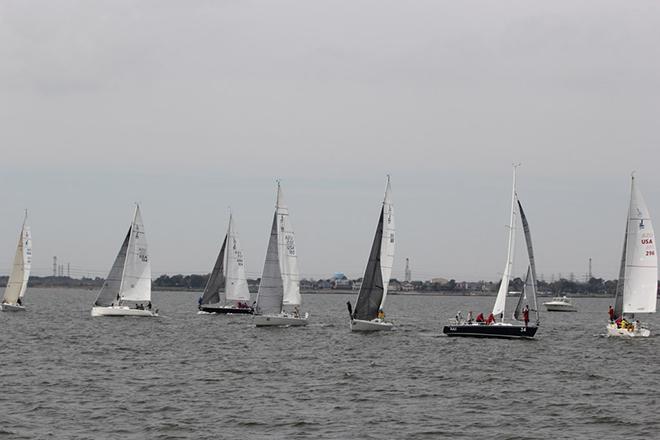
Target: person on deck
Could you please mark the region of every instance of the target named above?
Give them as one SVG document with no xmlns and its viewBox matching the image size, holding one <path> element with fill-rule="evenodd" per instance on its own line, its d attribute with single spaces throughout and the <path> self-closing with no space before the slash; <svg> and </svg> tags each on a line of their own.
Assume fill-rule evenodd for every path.
<svg viewBox="0 0 660 440">
<path fill-rule="evenodd" d="M 492 312 L 488 315 L 488 316 L 486 320 L 486 324 L 489 325 L 494 324 L 496 321 L 494 316 Z"/>
<path fill-rule="evenodd" d="M 622 317 L 617 318 L 614 322 L 616 324 L 617 328 L 621 328 L 623 320 Z"/>
<path fill-rule="evenodd" d="M 529 309 L 528 305 L 525 305 L 522 311 L 523 315 L 523 319 L 525 327 L 529 326 L 528 325 L 529 319 Z"/>
<path fill-rule="evenodd" d="M 468 324 L 471 324 L 473 320 L 473 316 L 472 311 L 468 311 L 467 315 L 466 320 Z"/>
<path fill-rule="evenodd" d="M 616 321 L 615 320 L 615 312 L 612 306 L 610 304 L 608 311 L 610 322 Z"/>
<path fill-rule="evenodd" d="M 460 324 L 463 320 L 462 314 L 460 310 L 459 310 L 456 315 L 455 320 L 456 318 L 456 322 Z"/>
<path fill-rule="evenodd" d="M 378 313 L 377 318 L 381 320 L 384 320 L 385 316 L 384 311 L 381 309 L 379 309 Z"/>
<path fill-rule="evenodd" d="M 202 304 L 203 299 L 201 295 L 198 299 L 198 309 L 201 310 Z"/>
<path fill-rule="evenodd" d="M 478 323 L 482 323 L 485 322 L 484 318 L 483 313 L 479 313 L 476 318 L 476 322 Z"/>
</svg>

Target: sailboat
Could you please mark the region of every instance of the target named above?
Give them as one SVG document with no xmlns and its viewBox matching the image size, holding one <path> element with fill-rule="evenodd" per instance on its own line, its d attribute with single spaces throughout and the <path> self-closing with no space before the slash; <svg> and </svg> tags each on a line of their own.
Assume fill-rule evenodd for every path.
<svg viewBox="0 0 660 440">
<path fill-rule="evenodd" d="M 157 311 L 152 309 L 151 300 L 151 270 L 145 233 L 139 206 L 137 203 L 134 217 L 115 260 L 92 308 L 91 313 L 92 317 L 101 316 L 158 316 Z"/>
<path fill-rule="evenodd" d="M 350 316 L 350 327 L 352 331 L 368 331 L 391 330 L 394 325 L 390 322 L 385 321 L 384 306 L 394 259 L 395 241 L 395 228 L 390 179 L 388 175 L 385 193 L 373 242 L 367 265 L 354 310 L 349 301 L 347 304 Z"/>
<path fill-rule="evenodd" d="M 496 322 L 490 323 L 472 321 L 464 322 L 453 321 L 443 328 L 443 333 L 449 336 L 487 337 L 504 338 L 534 338 L 540 323 L 536 295 L 536 269 L 529 225 L 520 201 L 517 196 L 516 189 L 516 170 L 519 164 L 513 166 L 513 178 L 511 208 L 508 239 L 506 264 L 492 313 Z M 513 313 L 513 319 L 515 323 L 507 322 L 503 320 L 510 279 L 512 270 L 514 253 L 516 209 L 517 207 L 520 214 L 526 242 L 529 262 L 527 273 L 524 286 Z M 529 320 L 529 312 L 535 313 L 535 324 L 529 326 L 525 319 Z"/>
<path fill-rule="evenodd" d="M 252 314 L 253 310 L 250 304 L 250 297 L 245 270 L 243 253 L 239 241 L 237 232 L 234 226 L 233 217 L 230 213 L 228 229 L 220 251 L 201 298 L 199 309 L 202 313 L 237 314 Z"/>
<path fill-rule="evenodd" d="M 278 180 L 276 207 L 272 223 L 270 236 L 261 280 L 257 296 L 254 320 L 256 326 L 307 326 L 309 314 L 301 315 L 302 297 L 300 293 L 299 276 L 294 233 L 289 218 L 288 208 L 284 203 L 281 185 Z"/>
<path fill-rule="evenodd" d="M 636 187 L 634 174 L 631 179 L 631 194 L 624 238 L 624 243 L 619 275 L 614 302 L 614 320 L 607 325 L 607 336 L 640 337 L 648 337 L 652 331 L 634 318 L 636 314 L 645 313 L 654 313 L 656 310 L 658 281 L 657 260 L 654 231 L 648 208 L 637 186 Z"/>
<path fill-rule="evenodd" d="M 32 244 L 30 228 L 27 224 L 27 212 L 26 210 L 24 220 L 19 237 L 12 269 L 4 294 L 0 310 L 5 311 L 26 311 L 25 307 L 23 303 L 23 298 L 26 292 L 31 268 L 32 250 Z"/>
</svg>

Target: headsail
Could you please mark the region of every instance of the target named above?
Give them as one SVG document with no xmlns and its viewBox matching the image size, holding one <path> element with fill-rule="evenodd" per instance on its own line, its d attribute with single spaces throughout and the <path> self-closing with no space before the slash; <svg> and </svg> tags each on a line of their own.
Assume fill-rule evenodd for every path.
<svg viewBox="0 0 660 440">
<path fill-rule="evenodd" d="M 384 206 L 381 211 L 369 258 L 353 313 L 353 318 L 363 320 L 372 320 L 376 318 L 384 296 L 384 289 L 381 266 L 381 255 L 383 231 Z"/>
<path fill-rule="evenodd" d="M 625 270 L 623 286 L 623 313 L 651 313 L 656 311 L 658 277 L 657 268 L 657 260 L 654 231 L 648 208 L 637 186 L 633 175 L 631 185 L 631 197 L 627 225 L 625 259 Z"/>
<path fill-rule="evenodd" d="M 250 297 L 245 270 L 243 253 L 240 244 L 237 232 L 233 222 L 233 216 L 230 215 L 228 230 L 225 242 L 227 243 L 226 256 L 226 267 L 225 296 L 227 301 L 242 301 L 249 302 Z"/>
<path fill-rule="evenodd" d="M 301 305 L 302 299 L 300 292 L 300 280 L 297 262 L 297 256 L 294 231 L 290 222 L 288 208 L 284 202 L 283 195 L 280 183 L 278 181 L 278 187 L 276 207 L 277 235 L 278 255 L 282 280 L 283 296 L 283 304 L 295 306 Z"/>
<path fill-rule="evenodd" d="M 221 301 L 220 296 L 220 291 L 225 285 L 224 267 L 227 239 L 226 235 L 212 271 L 210 274 L 202 296 L 202 305 L 219 303 Z"/>
<path fill-rule="evenodd" d="M 369 258 L 353 314 L 353 319 L 370 320 L 377 318 L 379 310 L 383 308 L 386 297 L 393 264 L 395 244 L 395 228 L 390 179 L 388 175 L 385 194 Z"/>
<path fill-rule="evenodd" d="M 527 303 L 530 307 L 530 311 L 534 312 L 536 316 L 536 322 L 539 323 L 539 315 L 537 303 L 537 280 L 535 260 L 532 242 L 531 234 L 528 222 L 520 201 L 518 198 L 517 202 L 521 218 L 527 249 L 529 261 L 528 276 L 527 274 L 525 285 L 525 292 L 523 292 L 527 297 L 526 299 L 531 300 L 531 304 Z"/>
<path fill-rule="evenodd" d="M 513 178 L 511 202 L 511 209 L 510 220 L 508 228 L 509 232 L 508 237 L 507 254 L 507 258 L 496 300 L 492 312 L 494 316 L 503 316 L 505 308 L 506 298 L 508 291 L 514 255 L 515 232 L 514 228 L 515 222 L 515 209 L 516 187 L 516 168 L 520 165 L 513 165 Z"/>
<path fill-rule="evenodd" d="M 128 301 L 150 301 L 151 297 L 151 270 L 147 244 L 143 223 L 140 212 L 139 205 L 136 205 L 135 215 L 132 223 L 122 281 L 120 291 L 121 300 Z"/>
<path fill-rule="evenodd" d="M 130 226 L 128 231 L 112 266 L 108 276 L 105 281 L 101 289 L 95 302 L 95 306 L 107 307 L 117 303 L 118 302 L 125 262 L 132 226 Z"/>
<path fill-rule="evenodd" d="M 515 320 L 522 321 L 523 319 L 523 310 L 525 306 L 528 306 L 530 311 L 535 310 L 535 293 L 536 289 L 530 265 L 528 268 L 523 289 L 517 303 L 513 313 L 513 317 Z M 532 303 L 530 307 L 530 299 L 532 299 Z M 536 311 L 537 317 L 538 322 L 538 311 Z"/>
<path fill-rule="evenodd" d="M 10 304 L 16 304 L 19 298 L 23 297 L 26 291 L 31 268 L 32 248 L 30 228 L 27 224 L 27 212 L 21 229 L 11 272 L 4 295 L 4 301 Z"/>
<path fill-rule="evenodd" d="M 276 211 L 273 219 L 267 252 L 256 302 L 257 313 L 262 314 L 277 314 L 282 311 L 283 291 L 283 286 L 278 253 L 278 235 L 277 231 L 278 223 L 278 215 Z"/>
</svg>

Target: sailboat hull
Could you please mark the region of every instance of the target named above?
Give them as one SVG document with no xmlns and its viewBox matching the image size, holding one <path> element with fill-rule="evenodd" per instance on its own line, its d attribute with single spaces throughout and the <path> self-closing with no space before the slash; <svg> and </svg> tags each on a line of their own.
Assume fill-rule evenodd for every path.
<svg viewBox="0 0 660 440">
<path fill-rule="evenodd" d="M 632 331 L 622 328 L 618 328 L 616 324 L 607 324 L 607 337 L 649 337 L 651 333 L 649 329 L 644 327 L 636 328 Z"/>
<path fill-rule="evenodd" d="M 486 324 L 467 324 L 465 325 L 452 325 L 444 326 L 443 333 L 451 337 L 475 337 L 494 338 L 517 339 L 530 339 L 534 337 L 539 327 L 531 326 L 504 324 L 484 325 Z"/>
<path fill-rule="evenodd" d="M 5 304 L 7 303 L 0 305 L 0 310 L 7 312 L 17 312 L 26 311 L 26 307 L 16 304 Z"/>
<path fill-rule="evenodd" d="M 114 307 L 93 307 L 91 311 L 91 317 L 108 316 L 126 316 L 149 317 L 154 317 L 158 316 L 157 311 L 151 310 L 146 310 L 130 308 L 122 306 L 120 307 Z"/>
<path fill-rule="evenodd" d="M 283 326 L 306 326 L 308 323 L 308 318 L 309 314 L 307 312 L 304 317 L 295 317 L 291 315 L 286 314 L 272 315 L 254 315 L 254 322 L 256 327 Z"/>
<path fill-rule="evenodd" d="M 252 308 L 243 308 L 229 307 L 217 305 L 203 305 L 199 307 L 200 311 L 208 313 L 223 314 L 247 314 L 251 315 L 255 313 Z"/>
<path fill-rule="evenodd" d="M 385 322 L 379 319 L 371 320 L 372 321 L 352 319 L 350 325 L 351 331 L 356 332 L 362 332 L 385 331 L 389 331 L 393 329 L 393 324 L 390 322 Z"/>
</svg>

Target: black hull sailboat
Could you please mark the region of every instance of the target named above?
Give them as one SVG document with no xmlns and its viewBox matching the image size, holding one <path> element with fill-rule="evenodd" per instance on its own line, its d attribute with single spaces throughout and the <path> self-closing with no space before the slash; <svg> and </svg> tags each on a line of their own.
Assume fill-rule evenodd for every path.
<svg viewBox="0 0 660 440">
<path fill-rule="evenodd" d="M 246 308 L 239 308 L 219 306 L 211 306 L 213 305 L 205 306 L 203 305 L 199 307 L 200 311 L 208 313 L 225 314 L 254 314 L 254 310 L 250 307 Z"/>
<path fill-rule="evenodd" d="M 443 327 L 443 333 L 448 336 L 519 339 L 529 339 L 534 338 L 540 323 L 536 294 L 536 272 L 535 261 L 530 230 L 526 216 L 516 192 L 516 169 L 518 165 L 514 165 L 513 178 L 507 257 L 505 268 L 492 312 L 486 322 L 475 322 L 470 319 L 464 321 L 457 315 L 457 320 L 450 320 L 450 324 Z M 513 259 L 514 225 L 516 214 L 516 204 L 521 218 L 529 261 L 525 283 L 512 315 L 512 322 L 502 322 L 511 273 Z M 536 315 L 534 320 L 530 320 L 530 312 Z M 497 318 L 498 323 L 493 322 L 493 318 Z M 527 325 L 531 322 L 535 322 L 533 326 Z"/>
<path fill-rule="evenodd" d="M 473 337 L 494 338 L 517 339 L 533 339 L 539 327 L 533 326 L 529 326 L 510 324 L 496 324 L 492 325 L 480 324 L 462 324 L 460 325 L 448 325 L 443 327 L 443 333 L 451 337 Z"/>
</svg>

